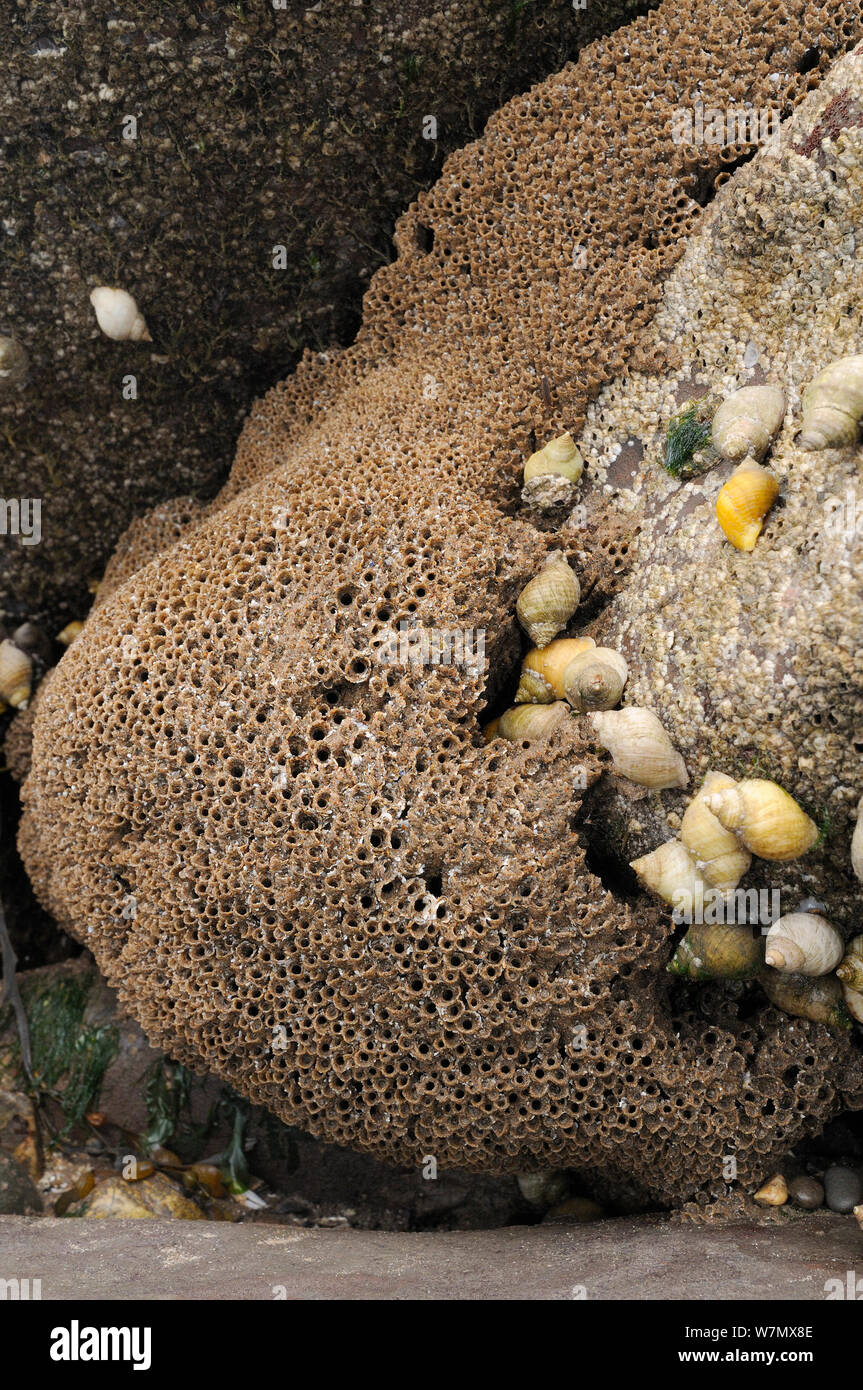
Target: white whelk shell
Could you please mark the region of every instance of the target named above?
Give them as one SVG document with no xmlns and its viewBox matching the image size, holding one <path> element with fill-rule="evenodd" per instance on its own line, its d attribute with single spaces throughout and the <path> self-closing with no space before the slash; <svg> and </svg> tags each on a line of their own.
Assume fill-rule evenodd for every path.
<svg viewBox="0 0 863 1390">
<path fill-rule="evenodd" d="M 139 311 L 135 298 L 125 290 L 114 287 L 98 286 L 90 293 L 90 301 L 95 311 L 98 324 L 103 333 L 110 338 L 116 340 L 133 340 L 152 341 L 144 318 Z"/>
<path fill-rule="evenodd" d="M 615 769 L 621 775 L 636 783 L 656 790 L 665 788 L 685 786 L 689 780 L 681 754 L 675 750 L 667 733 L 653 711 L 634 706 L 629 706 L 623 709 L 592 713 L 589 717 L 596 731 L 599 743 L 611 753 Z"/>
<path fill-rule="evenodd" d="M 841 962 L 844 952 L 843 937 L 824 916 L 810 912 L 797 912 L 784 915 L 772 924 L 767 934 L 765 964 L 784 972 L 815 976 L 828 974 Z"/>
<path fill-rule="evenodd" d="M 782 425 L 785 413 L 786 399 L 782 388 L 771 385 L 743 386 L 722 402 L 715 413 L 712 424 L 712 442 L 719 453 L 726 459 L 737 460 L 750 456 L 757 460 L 763 458 Z"/>
</svg>

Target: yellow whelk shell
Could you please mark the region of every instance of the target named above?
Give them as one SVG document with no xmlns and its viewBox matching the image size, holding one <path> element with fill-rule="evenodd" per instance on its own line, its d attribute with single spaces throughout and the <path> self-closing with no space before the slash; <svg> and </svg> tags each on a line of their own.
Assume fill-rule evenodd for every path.
<svg viewBox="0 0 863 1390">
<path fill-rule="evenodd" d="M 561 701 L 550 704 L 521 704 L 513 706 L 500 716 L 498 728 L 498 736 L 511 741 L 531 740 L 548 736 L 562 721 L 568 713 L 567 705 Z"/>
<path fill-rule="evenodd" d="M 835 1029 L 846 1031 L 851 1028 L 851 1020 L 843 998 L 842 985 L 834 974 L 814 977 L 783 972 L 767 967 L 759 976 L 759 980 L 767 996 L 776 1007 L 793 1016 L 805 1018 L 826 1024 Z"/>
<path fill-rule="evenodd" d="M 806 450 L 819 450 L 853 445 L 856 441 L 860 421 L 863 416 L 863 355 L 854 355 L 835 360 L 823 369 L 804 390 L 802 396 L 802 430 L 796 441 L 800 448 Z"/>
<path fill-rule="evenodd" d="M 588 637 L 556 639 L 544 648 L 532 648 L 524 659 L 519 686 L 515 697 L 516 703 L 547 703 L 564 697 L 563 675 L 575 656 L 596 647 L 594 640 Z"/>
<path fill-rule="evenodd" d="M 561 551 L 554 551 L 548 556 L 538 574 L 524 587 L 518 598 L 516 608 L 518 618 L 534 646 L 544 649 L 566 625 L 576 610 L 580 596 L 579 581 Z"/>
<path fill-rule="evenodd" d="M 724 400 L 715 413 L 712 424 L 712 441 L 716 449 L 724 458 L 737 461 L 749 456 L 760 461 L 781 427 L 785 414 L 786 400 L 784 391 L 776 385 L 745 386 Z"/>
<path fill-rule="evenodd" d="M 140 314 L 135 298 L 125 290 L 116 287 L 98 286 L 90 293 L 90 302 L 94 309 L 99 327 L 105 335 L 114 340 L 135 340 L 152 341 L 144 317 Z"/>
<path fill-rule="evenodd" d="M 0 697 L 12 709 L 25 709 L 31 695 L 33 666 L 29 655 L 16 646 L 11 640 L 5 639 L 0 645 Z"/>
<path fill-rule="evenodd" d="M 712 793 L 735 785 L 733 779 L 722 773 L 709 771 L 706 775 L 702 786 L 685 811 L 680 828 L 680 839 L 695 858 L 699 870 L 709 885 L 725 893 L 734 889 L 751 864 L 751 854 L 740 842 L 733 832 L 725 828 L 706 804 L 706 797 Z"/>
<path fill-rule="evenodd" d="M 84 623 L 78 620 L 74 620 L 65 626 L 57 636 L 57 640 L 65 647 L 69 647 L 80 634 L 83 631 Z"/>
<path fill-rule="evenodd" d="M 767 1181 L 754 1195 L 754 1200 L 762 1205 L 777 1206 L 783 1205 L 788 1201 L 789 1192 L 786 1180 L 782 1174 L 778 1173 L 771 1176 Z"/>
<path fill-rule="evenodd" d="M 842 959 L 844 948 L 843 938 L 833 925 L 822 916 L 813 912 L 797 912 L 784 915 L 771 925 L 766 938 L 765 964 L 779 970 L 811 976 L 820 976 L 828 973 L 836 967 Z"/>
<path fill-rule="evenodd" d="M 863 935 L 857 935 L 849 942 L 843 959 L 836 972 L 838 977 L 854 991 L 863 991 Z"/>
<path fill-rule="evenodd" d="M 567 504 L 571 501 L 575 486 L 580 478 L 584 468 L 583 457 L 568 432 L 550 441 L 541 449 L 532 454 L 524 464 L 522 500 L 528 505 L 546 509 Z"/>
<path fill-rule="evenodd" d="M 672 839 L 646 855 L 631 861 L 631 867 L 645 886 L 670 906 L 691 910 L 694 902 L 703 900 L 703 895 L 708 886 L 699 872 L 693 857 L 679 840 Z"/>
<path fill-rule="evenodd" d="M 609 648 L 597 647 L 592 650 L 584 651 L 574 657 L 564 673 L 564 691 L 566 698 L 575 709 L 580 711 L 613 709 L 621 699 L 628 674 L 627 664 L 621 653 Z"/>
<path fill-rule="evenodd" d="M 599 743 L 611 753 L 615 770 L 621 775 L 636 783 L 655 789 L 684 786 L 689 782 L 683 759 L 675 749 L 656 715 L 652 711 L 639 707 L 631 706 L 617 711 L 596 712 L 589 716 L 596 731 Z"/>
<path fill-rule="evenodd" d="M 719 492 L 716 503 L 717 519 L 726 537 L 737 549 L 748 552 L 753 550 L 763 527 L 764 520 L 779 491 L 779 485 L 774 476 L 751 459 L 746 459 L 732 473 Z"/>
<path fill-rule="evenodd" d="M 723 826 L 732 831 L 752 853 L 766 860 L 782 862 L 796 858 L 811 849 L 818 839 L 818 828 L 789 795 L 775 783 L 762 779 L 747 779 L 706 795 L 704 805 L 717 816 Z"/>
</svg>

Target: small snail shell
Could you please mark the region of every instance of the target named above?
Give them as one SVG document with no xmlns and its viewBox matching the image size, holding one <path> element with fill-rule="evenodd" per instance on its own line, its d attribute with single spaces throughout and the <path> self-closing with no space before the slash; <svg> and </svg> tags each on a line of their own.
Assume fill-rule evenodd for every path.
<svg viewBox="0 0 863 1390">
<path fill-rule="evenodd" d="M 688 777 L 683 759 L 673 746 L 658 718 L 652 711 L 633 705 L 620 710 L 593 713 L 589 716 L 596 731 L 599 743 L 611 753 L 615 769 L 621 775 L 636 783 L 655 789 L 684 786 L 688 783 Z"/>
<path fill-rule="evenodd" d="M 771 925 L 766 937 L 765 964 L 781 971 L 816 976 L 827 974 L 837 966 L 842 959 L 844 948 L 843 938 L 833 925 L 821 915 L 809 912 L 797 912 L 784 915 Z"/>
<path fill-rule="evenodd" d="M 90 301 L 95 311 L 98 324 L 103 333 L 110 338 L 116 340 L 136 340 L 151 341 L 145 320 L 139 311 L 135 299 L 126 291 L 115 287 L 99 286 L 90 293 Z"/>
<path fill-rule="evenodd" d="M 611 648 L 598 647 L 576 655 L 567 668 L 564 676 L 565 696 L 574 709 L 581 711 L 613 709 L 620 701 L 628 674 L 627 663 L 621 654 Z"/>
<path fill-rule="evenodd" d="M 26 709 L 32 690 L 32 677 L 33 669 L 30 657 L 10 640 L 6 639 L 0 645 L 0 696 L 12 709 Z"/>
<path fill-rule="evenodd" d="M 57 640 L 65 647 L 70 646 L 80 634 L 83 630 L 85 624 L 77 619 L 67 624 L 57 636 Z"/>
<path fill-rule="evenodd" d="M 863 991 L 863 935 L 857 935 L 849 942 L 843 959 L 836 972 L 838 977 L 853 990 Z"/>
<path fill-rule="evenodd" d="M 28 621 L 18 626 L 12 634 L 12 641 L 23 651 L 31 655 L 36 655 L 46 665 L 51 663 L 53 654 L 52 644 L 40 627 Z"/>
<path fill-rule="evenodd" d="M 524 588 L 518 597 L 516 609 L 519 620 L 535 647 L 544 648 L 566 625 L 576 610 L 580 596 L 580 584 L 561 551 L 555 551 L 548 556 L 539 572 Z"/>
<path fill-rule="evenodd" d="M 842 985 L 843 996 L 846 1008 L 856 1022 L 863 1024 L 863 992 L 854 988 L 843 982 Z"/>
<path fill-rule="evenodd" d="M 519 686 L 515 697 L 516 703 L 547 703 L 564 697 L 563 676 L 570 663 L 580 653 L 595 648 L 595 641 L 590 637 L 556 639 L 543 648 L 532 648 L 524 659 Z"/>
<path fill-rule="evenodd" d="M 857 1221 L 859 1226 L 863 1229 L 863 1204 L 855 1206 L 852 1210 L 854 1216 Z"/>
<path fill-rule="evenodd" d="M 631 861 L 631 867 L 645 886 L 669 905 L 676 906 L 690 905 L 697 900 L 701 900 L 708 886 L 698 870 L 694 858 L 679 840 L 672 839 L 646 855 Z"/>
<path fill-rule="evenodd" d="M 564 1199 L 571 1187 L 566 1172 L 559 1170 L 548 1170 L 542 1172 L 517 1174 L 517 1181 L 521 1194 L 531 1205 L 547 1208 L 555 1205 Z"/>
<path fill-rule="evenodd" d="M 724 892 L 734 889 L 751 864 L 751 853 L 743 847 L 735 834 L 724 827 L 715 815 L 706 805 L 706 797 L 712 793 L 735 785 L 733 779 L 722 773 L 711 771 L 706 774 L 702 787 L 685 810 L 680 829 L 680 839 L 695 858 L 700 871 L 709 885 Z"/>
<path fill-rule="evenodd" d="M 775 783 L 762 779 L 747 779 L 709 794 L 705 798 L 705 804 L 728 830 L 732 830 L 752 853 L 765 860 L 782 862 L 796 858 L 811 849 L 818 839 L 818 828 L 789 795 Z"/>
<path fill-rule="evenodd" d="M 753 550 L 762 529 L 764 520 L 779 491 L 779 485 L 774 476 L 751 459 L 746 459 L 732 473 L 719 492 L 716 503 L 717 519 L 726 537 L 737 549 L 748 552 Z"/>
<path fill-rule="evenodd" d="M 12 336 L 0 336 L 0 389 L 16 387 L 24 382 L 27 376 L 29 365 L 28 355 L 20 342 Z"/>
<path fill-rule="evenodd" d="M 825 1024 L 837 1030 L 846 1031 L 851 1028 L 851 1020 L 844 1001 L 841 982 L 833 974 L 815 977 L 778 971 L 767 967 L 759 974 L 759 980 L 768 998 L 776 1007 L 793 1016 L 805 1018 Z"/>
<path fill-rule="evenodd" d="M 550 441 L 541 449 L 532 454 L 524 464 L 522 499 L 525 504 L 543 509 L 547 509 L 568 504 L 584 468 L 584 459 L 568 432 Z"/>
<path fill-rule="evenodd" d="M 763 939 L 755 935 L 748 926 L 718 922 L 692 925 L 688 930 L 667 967 L 667 973 L 697 981 L 717 979 L 746 980 L 754 978 L 763 968 Z"/>
<path fill-rule="evenodd" d="M 777 1207 L 785 1204 L 788 1200 L 789 1192 L 786 1180 L 782 1174 L 776 1173 L 770 1177 L 754 1195 L 753 1200 L 760 1204 Z"/>
<path fill-rule="evenodd" d="M 496 717 L 490 721 L 484 726 L 483 731 L 484 742 L 488 743 L 494 740 L 499 735 L 499 728 L 500 718 Z"/>
<path fill-rule="evenodd" d="M 561 701 L 550 704 L 523 704 L 515 705 L 500 716 L 498 731 L 500 737 L 512 741 L 530 740 L 546 737 L 558 726 L 568 713 L 567 705 Z"/>
<path fill-rule="evenodd" d="M 852 867 L 856 876 L 863 882 L 863 813 L 863 797 L 857 806 L 857 818 L 851 842 L 851 859 Z"/>
<path fill-rule="evenodd" d="M 863 414 L 863 354 L 836 359 L 823 369 L 804 390 L 802 396 L 802 430 L 796 441 L 800 449 L 817 450 L 853 445 L 856 441 L 859 424 Z"/>
<path fill-rule="evenodd" d="M 719 453 L 728 460 L 742 460 L 749 455 L 760 462 L 781 427 L 785 413 L 786 400 L 784 391 L 776 385 L 745 386 L 724 400 L 715 413 L 712 424 L 712 442 Z"/>
</svg>

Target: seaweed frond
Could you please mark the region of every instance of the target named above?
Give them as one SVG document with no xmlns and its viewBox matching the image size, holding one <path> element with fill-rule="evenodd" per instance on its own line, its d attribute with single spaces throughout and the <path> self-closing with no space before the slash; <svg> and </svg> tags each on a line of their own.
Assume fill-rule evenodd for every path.
<svg viewBox="0 0 863 1390">
<path fill-rule="evenodd" d="M 703 402 L 692 402 L 669 422 L 667 429 L 662 464 L 665 470 L 674 478 L 686 478 L 699 470 L 692 467 L 693 456 L 710 438 L 711 424 L 697 408 Z"/>
</svg>

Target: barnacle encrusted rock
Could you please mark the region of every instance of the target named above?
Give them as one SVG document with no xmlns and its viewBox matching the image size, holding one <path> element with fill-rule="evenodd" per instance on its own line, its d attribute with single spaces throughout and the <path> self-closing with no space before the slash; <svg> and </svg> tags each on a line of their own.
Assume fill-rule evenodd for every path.
<svg viewBox="0 0 863 1390">
<path fill-rule="evenodd" d="M 190 518 L 178 543 L 136 571 L 97 607 L 41 695 L 20 845 L 40 896 L 84 942 L 149 1037 L 194 1069 L 212 1068 L 250 1097 L 316 1134 L 398 1161 L 524 1172 L 543 1166 L 576 1168 L 599 1195 L 672 1203 L 724 1193 L 730 1155 L 744 1183 L 832 1114 L 860 1082 L 852 1043 L 724 985 L 691 987 L 666 975 L 674 927 L 655 903 L 604 884 L 602 848 L 582 833 L 591 795 L 604 766 L 587 722 L 572 716 L 542 744 L 483 743 L 482 723 L 512 700 L 524 646 L 515 615 L 516 596 L 550 551 L 562 550 L 581 578 L 582 599 L 571 630 L 596 618 L 625 583 L 639 517 L 605 520 L 601 488 L 553 535 L 518 515 L 522 460 L 547 438 L 582 427 L 592 393 L 617 374 L 660 303 L 663 279 L 698 224 L 713 180 L 750 148 L 683 147 L 672 140 L 672 116 L 682 102 L 790 106 L 818 80 L 804 54 L 813 33 L 823 60 L 862 38 L 857 4 L 777 3 L 703 6 L 675 0 L 586 51 L 577 63 L 503 109 L 398 224 L 399 259 L 374 277 L 357 345 L 342 354 L 307 356 L 296 374 L 261 401 L 244 430 L 231 480 L 209 515 Z M 679 355 L 675 342 L 646 337 L 636 359 L 642 371 L 665 374 Z M 448 661 L 412 663 L 410 642 L 434 637 Z M 632 409 L 622 443 L 646 422 Z M 602 462 L 587 448 L 587 476 Z"/>
<path fill-rule="evenodd" d="M 697 783 L 708 768 L 775 779 L 801 801 L 826 835 L 823 851 L 777 869 L 755 861 L 746 883 L 784 888 L 789 909 L 796 893 L 817 893 L 849 930 L 859 918 L 859 885 L 851 872 L 850 845 L 863 778 L 863 501 L 859 445 L 808 453 L 799 447 L 802 390 L 830 360 L 858 351 L 863 340 L 863 267 L 860 255 L 860 210 L 863 205 L 863 54 L 859 48 L 836 65 L 818 91 L 783 125 L 778 146 L 771 143 L 721 191 L 666 285 L 662 304 L 645 336 L 646 351 L 672 341 L 681 357 L 677 371 L 658 375 L 633 373 L 604 389 L 590 408 L 582 446 L 595 460 L 594 472 L 640 519 L 639 553 L 632 580 L 602 615 L 602 639 L 620 646 L 631 666 L 627 700 L 661 707 L 667 727 Z M 766 380 L 785 387 L 788 403 L 784 426 L 765 463 L 781 488 L 753 552 L 743 555 L 727 543 L 716 521 L 716 496 L 734 465 L 723 463 L 683 484 L 672 479 L 659 466 L 665 425 L 686 397 L 722 398 L 741 385 Z M 629 802 L 618 790 L 613 813 L 619 850 L 627 859 L 660 842 L 663 811 L 680 812 L 671 797 L 662 809 Z M 633 432 L 644 454 L 627 479 L 611 461 L 621 430 Z"/>
</svg>

